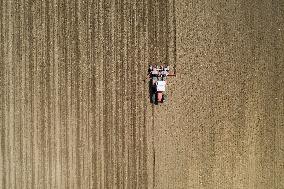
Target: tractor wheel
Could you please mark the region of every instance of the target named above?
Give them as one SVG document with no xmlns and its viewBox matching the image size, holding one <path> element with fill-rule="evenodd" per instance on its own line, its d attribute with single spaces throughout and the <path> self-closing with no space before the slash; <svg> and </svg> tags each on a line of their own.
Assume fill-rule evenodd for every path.
<svg viewBox="0 0 284 189">
<path fill-rule="evenodd" d="M 153 104 L 156 104 L 156 95 L 153 91 L 151 98 Z"/>
<path fill-rule="evenodd" d="M 166 94 L 163 94 L 162 102 L 165 102 L 167 97 Z"/>
</svg>

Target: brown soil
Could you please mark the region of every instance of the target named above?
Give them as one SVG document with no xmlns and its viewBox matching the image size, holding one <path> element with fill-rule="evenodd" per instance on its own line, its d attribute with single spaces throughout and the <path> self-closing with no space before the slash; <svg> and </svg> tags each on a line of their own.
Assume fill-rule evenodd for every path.
<svg viewBox="0 0 284 189">
<path fill-rule="evenodd" d="M 0 0 L 0 7 L 0 144 L 0 188 L 6 189 L 45 188 L 122 188 L 193 189 L 198 188 L 251 189 L 284 189 L 284 31 L 284 4 L 282 0 L 241 1 L 171 0 L 166 1 L 150 0 L 103 0 L 76 1 L 68 0 L 39 1 L 29 0 Z M 147 82 L 144 81 L 148 64 L 161 62 L 177 66 L 177 77 L 169 79 L 168 100 L 165 104 L 154 106 L 149 103 Z"/>
</svg>

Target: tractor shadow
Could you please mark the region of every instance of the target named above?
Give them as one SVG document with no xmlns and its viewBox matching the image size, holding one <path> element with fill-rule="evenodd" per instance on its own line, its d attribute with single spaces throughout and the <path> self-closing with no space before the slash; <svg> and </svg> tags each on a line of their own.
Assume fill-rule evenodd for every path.
<svg viewBox="0 0 284 189">
<path fill-rule="evenodd" d="M 156 96 L 156 90 L 155 92 L 156 89 L 152 86 L 152 82 L 153 82 L 151 78 L 148 82 L 148 89 L 149 95 L 150 103 L 153 104 L 157 105 L 158 103 Z"/>
</svg>

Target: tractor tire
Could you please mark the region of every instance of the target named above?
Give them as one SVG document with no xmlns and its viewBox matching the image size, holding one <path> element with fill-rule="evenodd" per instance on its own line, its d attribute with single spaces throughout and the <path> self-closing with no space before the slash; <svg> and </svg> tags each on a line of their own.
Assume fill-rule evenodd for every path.
<svg viewBox="0 0 284 189">
<path fill-rule="evenodd" d="M 167 98 L 166 94 L 163 94 L 162 100 L 163 104 L 165 102 Z"/>
<path fill-rule="evenodd" d="M 151 100 L 153 104 L 156 104 L 156 94 L 153 92 L 151 96 Z"/>
</svg>

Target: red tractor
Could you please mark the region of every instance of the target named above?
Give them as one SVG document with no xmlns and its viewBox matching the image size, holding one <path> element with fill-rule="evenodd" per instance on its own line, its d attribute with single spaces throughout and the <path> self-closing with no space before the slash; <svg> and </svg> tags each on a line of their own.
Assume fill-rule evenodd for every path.
<svg viewBox="0 0 284 189">
<path fill-rule="evenodd" d="M 149 87 L 150 101 L 155 104 L 162 103 L 166 100 L 166 91 L 167 77 L 172 76 L 176 76 L 176 70 L 174 65 L 173 69 L 173 73 L 172 71 L 171 73 L 170 66 L 166 65 L 156 66 L 158 65 L 149 65 L 148 73 L 149 79 L 150 77 Z"/>
</svg>

